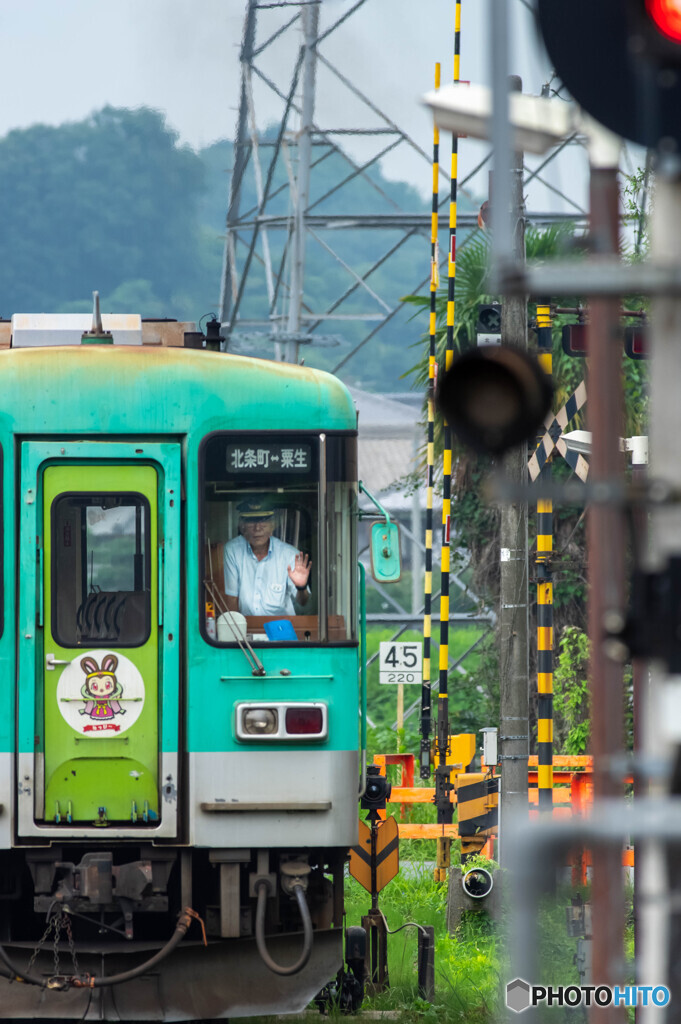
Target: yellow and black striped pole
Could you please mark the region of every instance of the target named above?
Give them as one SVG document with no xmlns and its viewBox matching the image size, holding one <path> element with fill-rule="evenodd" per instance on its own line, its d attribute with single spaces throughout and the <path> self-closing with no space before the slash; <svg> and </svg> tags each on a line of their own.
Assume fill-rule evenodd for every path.
<svg viewBox="0 0 681 1024">
<path fill-rule="evenodd" d="M 432 717 L 431 688 L 432 583 L 433 527 L 435 379 L 436 373 L 436 295 L 439 281 L 438 220 L 439 148 L 439 129 L 435 124 L 433 140 L 431 239 L 430 314 L 429 323 L 429 352 L 427 398 L 427 471 L 424 600 L 424 641 L 421 710 L 421 732 L 420 775 L 423 780 L 430 779 L 430 740 Z M 440 88 L 440 63 L 435 64 L 435 89 Z"/>
<path fill-rule="evenodd" d="M 438 824 L 450 824 L 453 819 L 453 806 L 450 799 L 450 780 L 451 766 L 447 764 L 449 740 L 448 684 L 450 536 L 452 455 L 452 435 L 450 425 L 445 420 L 444 427 L 443 483 L 440 619 L 439 682 L 437 728 L 437 757 L 435 777 L 435 800 Z M 450 183 L 450 197 L 447 324 L 445 372 L 452 366 L 454 351 L 455 281 L 456 255 L 458 136 L 453 132 Z M 453 81 L 458 83 L 460 72 L 460 46 L 461 0 L 456 0 L 455 10 L 454 57 Z M 438 837 L 437 865 L 443 874 L 449 865 L 449 842 L 443 837 Z"/>
<path fill-rule="evenodd" d="M 551 562 L 553 543 L 553 510 L 551 501 L 539 500 L 537 504 L 537 541 L 536 564 L 537 592 L 537 665 L 538 695 L 537 727 L 538 777 L 538 806 L 540 811 L 552 811 L 553 763 L 553 579 Z M 548 376 L 552 377 L 552 343 L 551 310 L 547 300 L 537 304 L 537 321 L 538 355 L 540 364 Z M 550 463 L 544 467 L 544 476 L 550 475 Z"/>
</svg>

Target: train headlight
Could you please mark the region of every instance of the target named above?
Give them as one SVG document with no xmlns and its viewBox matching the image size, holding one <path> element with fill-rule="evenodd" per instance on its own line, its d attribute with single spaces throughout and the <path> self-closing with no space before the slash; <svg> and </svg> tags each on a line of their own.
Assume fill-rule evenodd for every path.
<svg viewBox="0 0 681 1024">
<path fill-rule="evenodd" d="M 244 708 L 242 714 L 242 725 L 244 733 L 251 735 L 269 735 L 277 732 L 278 728 L 278 718 L 277 711 L 271 708 L 257 707 Z"/>
<path fill-rule="evenodd" d="M 241 741 L 250 742 L 261 740 L 273 743 L 285 742 L 312 743 L 326 740 L 328 736 L 328 709 L 326 703 L 322 701 L 301 702 L 297 701 L 272 701 L 264 705 L 255 702 L 239 703 L 235 708 L 236 738 Z"/>
</svg>

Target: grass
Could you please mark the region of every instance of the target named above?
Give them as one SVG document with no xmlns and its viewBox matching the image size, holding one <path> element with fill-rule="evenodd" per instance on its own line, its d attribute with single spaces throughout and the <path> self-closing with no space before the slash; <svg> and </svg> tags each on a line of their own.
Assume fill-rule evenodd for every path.
<svg viewBox="0 0 681 1024">
<path fill-rule="evenodd" d="M 399 1020 L 409 1024 L 445 1024 L 488 1024 L 495 1019 L 500 983 L 499 951 L 501 944 L 485 914 L 478 913 L 465 915 L 457 935 L 451 937 L 446 930 L 447 884 L 434 882 L 432 867 L 424 860 L 410 862 L 409 873 L 403 870 L 379 895 L 379 904 L 391 930 L 409 921 L 435 928 L 435 1004 L 429 1004 L 419 997 L 417 986 L 417 929 L 410 928 L 388 936 L 388 965 L 390 985 L 384 992 L 366 997 L 361 1010 L 399 1011 Z M 371 896 L 349 874 L 346 879 L 346 924 L 358 925 L 371 906 Z M 273 1024 L 275 1017 L 249 1018 L 249 1024 Z M 345 1019 L 331 1008 L 329 1016 L 339 1021 Z M 295 1015 L 285 1019 L 293 1024 L 304 1019 Z"/>
<path fill-rule="evenodd" d="M 362 1011 L 396 1011 L 402 1024 L 490 1024 L 507 1019 L 502 996 L 505 984 L 512 977 L 511 946 L 507 933 L 508 922 L 504 914 L 500 922 L 492 922 L 484 911 L 465 914 L 455 936 L 447 933 L 447 885 L 433 881 L 432 866 L 422 859 L 410 863 L 409 871 L 403 870 L 379 895 L 379 905 L 391 930 L 409 921 L 435 928 L 435 1000 L 432 1005 L 420 998 L 417 989 L 417 941 L 415 929 L 406 929 L 388 937 L 388 966 L 390 985 L 384 992 L 366 996 Z M 576 891 L 565 884 L 542 900 L 537 925 L 537 948 L 540 953 L 536 983 L 558 985 L 579 984 L 579 976 L 573 960 L 578 941 L 567 936 L 565 911 Z M 346 879 L 346 919 L 348 925 L 358 925 L 371 906 L 370 895 L 349 875 Z M 542 1011 L 542 1019 L 561 1021 L 565 1019 L 565 1009 L 556 1006 Z M 629 925 L 626 938 L 628 955 L 632 955 L 631 892 L 629 888 L 627 895 Z M 332 1009 L 328 1015 L 339 1024 L 343 1017 Z M 275 1018 L 257 1018 L 263 1024 L 271 1024 Z M 285 1018 L 293 1024 L 304 1018 L 293 1016 Z M 583 890 L 582 897 L 588 901 L 589 891 Z M 628 1019 L 633 1022 L 633 1011 L 628 1011 Z"/>
<path fill-rule="evenodd" d="M 379 904 L 391 930 L 408 921 L 433 926 L 435 931 L 435 1002 L 432 1006 L 420 999 L 417 989 L 417 938 L 415 929 L 407 929 L 388 937 L 388 965 L 391 987 L 382 993 L 368 997 L 363 1009 L 400 1009 L 400 1020 L 463 1022 L 479 1024 L 495 1019 L 491 1015 L 497 1006 L 500 974 L 499 961 L 499 942 L 485 912 L 466 915 L 456 936 L 450 936 L 446 929 L 447 906 L 447 884 L 434 882 L 432 866 L 426 861 L 411 861 L 409 873 L 403 871 L 379 895 Z M 350 877 L 345 885 L 348 924 L 360 923 L 361 916 L 370 908 L 370 896 Z"/>
<path fill-rule="evenodd" d="M 420 998 L 417 988 L 417 932 L 413 927 L 388 936 L 388 965 L 390 985 L 384 992 L 366 996 L 362 1010 L 397 1011 L 403 1024 L 493 1024 L 506 1018 L 502 989 L 511 977 L 510 943 L 506 938 L 507 919 L 493 924 L 484 910 L 465 914 L 455 936 L 447 932 L 447 885 L 433 880 L 435 841 L 401 840 L 400 859 L 404 869 L 379 895 L 379 905 L 391 930 L 410 922 L 435 927 L 435 1002 L 431 1005 Z M 537 944 L 541 954 L 536 983 L 579 984 L 579 978 L 572 959 L 578 944 L 567 936 L 565 911 L 575 891 L 564 887 L 543 901 L 537 927 Z M 368 733 L 368 759 L 370 764 L 375 753 L 419 751 L 418 711 L 408 719 L 401 734 L 390 728 L 396 717 L 397 687 L 379 684 L 377 659 L 368 671 L 368 714 L 378 725 Z M 349 874 L 346 880 L 346 924 L 357 925 L 372 906 L 369 894 Z M 454 627 L 450 636 L 450 659 L 461 656 L 482 632 L 477 626 Z M 435 821 L 435 807 L 431 804 L 419 804 L 406 807 L 404 821 Z M 392 628 L 371 628 L 367 636 L 368 658 L 378 651 L 379 642 L 393 638 Z M 405 687 L 405 709 L 421 698 L 419 685 Z M 467 671 L 474 675 L 479 657 L 475 651 L 466 662 Z M 421 633 L 407 630 L 399 639 L 406 642 L 421 640 Z M 548 1011 L 549 1019 L 563 1019 L 564 1009 L 555 1007 Z M 399 767 L 388 768 L 392 784 L 399 784 Z M 458 862 L 458 843 L 452 846 L 452 865 Z M 399 807 L 393 805 L 390 810 L 401 820 Z M 294 1024 L 304 1018 L 293 1016 L 286 1019 Z M 338 1020 L 344 1019 L 331 1009 L 330 1016 Z M 257 1018 L 264 1024 L 275 1018 Z M 432 786 L 432 779 L 422 785 Z"/>
</svg>

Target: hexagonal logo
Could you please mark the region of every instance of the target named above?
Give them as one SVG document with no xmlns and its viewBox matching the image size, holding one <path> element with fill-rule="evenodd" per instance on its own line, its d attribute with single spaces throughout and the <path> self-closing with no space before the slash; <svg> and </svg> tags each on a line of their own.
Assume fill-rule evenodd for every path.
<svg viewBox="0 0 681 1024">
<path fill-rule="evenodd" d="M 506 1003 L 507 1007 L 515 1012 L 519 1013 L 527 1009 L 530 1005 L 530 996 L 531 986 L 521 978 L 517 978 L 507 984 L 506 989 Z"/>
</svg>

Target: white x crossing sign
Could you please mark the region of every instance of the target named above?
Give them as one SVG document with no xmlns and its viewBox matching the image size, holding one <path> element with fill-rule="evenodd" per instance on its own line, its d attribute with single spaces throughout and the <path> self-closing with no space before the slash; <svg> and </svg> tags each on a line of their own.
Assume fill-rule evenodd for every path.
<svg viewBox="0 0 681 1024">
<path fill-rule="evenodd" d="M 549 413 L 544 422 L 546 431 L 528 462 L 528 469 L 531 480 L 536 481 L 547 463 L 555 448 L 581 480 L 587 480 L 589 465 L 583 455 L 569 450 L 561 435 L 570 421 L 584 405 L 587 398 L 585 382 L 582 381 L 561 409 L 554 415 Z"/>
</svg>

